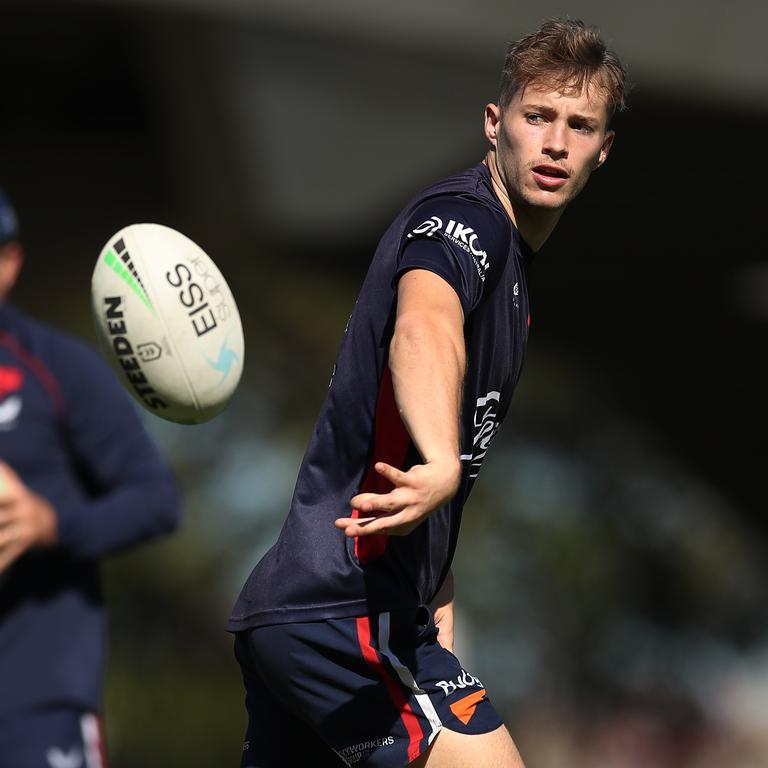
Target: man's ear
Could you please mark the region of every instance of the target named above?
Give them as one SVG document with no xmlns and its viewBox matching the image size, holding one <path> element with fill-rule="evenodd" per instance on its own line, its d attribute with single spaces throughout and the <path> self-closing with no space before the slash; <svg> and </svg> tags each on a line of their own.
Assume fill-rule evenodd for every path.
<svg viewBox="0 0 768 768">
<path fill-rule="evenodd" d="M 17 242 L 11 242 L 4 245 L 0 246 L 0 302 L 2 302 L 13 287 L 16 282 L 24 260 L 22 246 Z"/>
<path fill-rule="evenodd" d="M 501 125 L 501 110 L 496 104 L 490 103 L 486 105 L 484 116 L 484 132 L 487 138 L 494 148 L 497 146 L 498 133 Z"/>
<path fill-rule="evenodd" d="M 615 133 L 613 130 L 608 130 L 602 144 L 595 168 L 599 168 L 603 165 L 607 158 L 614 141 Z"/>
</svg>

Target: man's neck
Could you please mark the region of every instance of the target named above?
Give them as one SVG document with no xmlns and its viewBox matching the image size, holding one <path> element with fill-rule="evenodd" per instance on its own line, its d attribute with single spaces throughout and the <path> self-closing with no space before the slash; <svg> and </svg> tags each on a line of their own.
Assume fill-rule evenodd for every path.
<svg viewBox="0 0 768 768">
<path fill-rule="evenodd" d="M 517 202 L 513 203 L 496 162 L 496 153 L 492 148 L 487 154 L 483 161 L 490 171 L 493 188 L 496 195 L 523 239 L 534 253 L 540 249 L 552 233 L 557 224 L 564 209 L 557 210 L 537 208 Z"/>
</svg>

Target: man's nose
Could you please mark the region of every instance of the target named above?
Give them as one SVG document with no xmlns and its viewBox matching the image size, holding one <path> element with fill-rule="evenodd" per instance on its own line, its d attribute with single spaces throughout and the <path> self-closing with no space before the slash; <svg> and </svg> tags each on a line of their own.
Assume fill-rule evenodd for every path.
<svg viewBox="0 0 768 768">
<path fill-rule="evenodd" d="M 567 158 L 568 154 L 566 127 L 558 122 L 552 122 L 544 138 L 544 145 L 542 149 L 543 153 L 556 160 Z"/>
</svg>

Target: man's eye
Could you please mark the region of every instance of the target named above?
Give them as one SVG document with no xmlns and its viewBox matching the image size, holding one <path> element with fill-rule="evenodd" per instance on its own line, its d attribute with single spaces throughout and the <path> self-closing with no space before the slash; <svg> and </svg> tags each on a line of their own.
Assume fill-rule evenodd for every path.
<svg viewBox="0 0 768 768">
<path fill-rule="evenodd" d="M 529 123 L 536 124 L 543 122 L 544 119 L 542 115 L 534 113 L 526 114 L 526 118 Z"/>
<path fill-rule="evenodd" d="M 578 131 L 584 133 L 592 133 L 594 129 L 589 125 L 585 123 L 578 123 L 574 124 L 573 128 Z"/>
</svg>

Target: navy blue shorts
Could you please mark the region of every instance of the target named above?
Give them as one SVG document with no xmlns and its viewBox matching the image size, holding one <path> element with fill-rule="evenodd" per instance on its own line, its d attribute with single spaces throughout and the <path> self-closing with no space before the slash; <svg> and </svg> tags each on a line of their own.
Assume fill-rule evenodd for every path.
<svg viewBox="0 0 768 768">
<path fill-rule="evenodd" d="M 102 723 L 96 715 L 68 708 L 55 708 L 36 711 L 17 716 L 10 720 L 0 722 L 0 768 L 106 768 Z"/>
<path fill-rule="evenodd" d="M 436 628 L 430 612 L 424 607 L 410 611 L 386 613 L 365 617 L 266 626 L 236 634 L 235 652 L 243 672 L 249 720 L 240 768 L 274 768 L 288 766 L 311 766 L 315 768 L 338 768 L 345 765 L 372 768 L 404 768 L 427 748 L 443 726 L 453 731 L 470 734 L 488 733 L 503 724 L 491 703 L 480 680 L 463 669 L 458 659 L 438 644 Z"/>
</svg>

